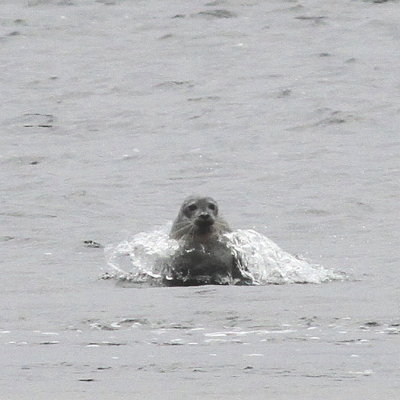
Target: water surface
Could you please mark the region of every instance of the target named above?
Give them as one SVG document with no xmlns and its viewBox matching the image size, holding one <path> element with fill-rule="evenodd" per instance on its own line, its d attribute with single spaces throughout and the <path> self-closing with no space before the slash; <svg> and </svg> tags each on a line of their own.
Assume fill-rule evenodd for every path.
<svg viewBox="0 0 400 400">
<path fill-rule="evenodd" d="M 310 398 L 397 399 L 399 391 L 399 181 L 399 4 L 393 1 L 380 4 L 368 1 L 219 1 L 213 2 L 163 1 L 3 0 L 0 6 L 1 96 L 0 174 L 1 184 L 1 281 L 0 336 L 2 377 L 0 392 L 3 399 L 176 398 L 177 394 L 189 399 L 277 399 Z M 184 197 L 190 194 L 212 195 L 219 203 L 222 213 L 234 229 L 255 229 L 288 252 L 335 271 L 344 271 L 352 279 L 319 284 L 292 284 L 243 287 L 164 288 L 129 289 L 98 279 L 108 265 L 102 249 L 85 246 L 84 240 L 106 244 L 120 243 L 136 234 L 158 230 L 174 218 Z"/>
</svg>

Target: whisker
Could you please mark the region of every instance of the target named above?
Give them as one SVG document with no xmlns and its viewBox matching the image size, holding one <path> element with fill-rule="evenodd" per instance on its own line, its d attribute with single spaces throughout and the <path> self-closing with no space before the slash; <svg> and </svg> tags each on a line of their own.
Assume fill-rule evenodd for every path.
<svg viewBox="0 0 400 400">
<path fill-rule="evenodd" d="M 179 238 L 185 235 L 185 231 L 191 228 L 192 224 L 193 225 L 191 221 L 183 221 L 179 223 L 174 225 L 173 227 L 172 234 L 171 236 L 175 238 Z"/>
</svg>

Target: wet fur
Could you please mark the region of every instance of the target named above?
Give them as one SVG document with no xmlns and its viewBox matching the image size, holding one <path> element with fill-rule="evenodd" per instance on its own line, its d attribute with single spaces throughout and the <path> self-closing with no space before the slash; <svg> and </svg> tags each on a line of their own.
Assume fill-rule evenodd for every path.
<svg viewBox="0 0 400 400">
<path fill-rule="evenodd" d="M 212 198 L 192 196 L 184 201 L 171 229 L 170 237 L 180 242 L 180 248 L 167 263 L 164 270 L 164 283 L 169 286 L 185 286 L 211 284 L 249 284 L 249 278 L 244 277 L 239 266 L 239 262 L 227 245 L 223 234 L 231 231 L 226 221 L 220 217 L 217 203 Z"/>
</svg>

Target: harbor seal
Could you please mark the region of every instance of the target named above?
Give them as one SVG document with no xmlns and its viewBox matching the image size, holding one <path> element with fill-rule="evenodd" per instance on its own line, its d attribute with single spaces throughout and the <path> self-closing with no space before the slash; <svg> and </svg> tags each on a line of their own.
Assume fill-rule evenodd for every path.
<svg viewBox="0 0 400 400">
<path fill-rule="evenodd" d="M 209 197 L 189 196 L 184 201 L 170 231 L 170 238 L 179 241 L 180 245 L 177 251 L 166 263 L 163 275 L 163 282 L 168 286 L 190 286 L 210 284 L 251 284 L 251 280 L 245 270 L 240 268 L 240 261 L 227 244 L 227 238 L 223 235 L 231 231 L 228 224 L 219 214 L 217 201 Z"/>
</svg>

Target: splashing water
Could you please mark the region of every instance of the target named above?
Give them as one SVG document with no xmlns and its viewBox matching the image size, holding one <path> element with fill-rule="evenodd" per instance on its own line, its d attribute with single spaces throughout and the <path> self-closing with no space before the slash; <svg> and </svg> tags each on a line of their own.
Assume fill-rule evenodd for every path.
<svg viewBox="0 0 400 400">
<path fill-rule="evenodd" d="M 297 283 L 320 283 L 344 278 L 343 274 L 310 263 L 303 259 L 294 256 L 284 251 L 275 243 L 263 235 L 253 230 L 238 230 L 224 235 L 229 247 L 234 255 L 239 259 L 244 274 L 251 277 L 254 285 Z M 161 272 L 163 261 L 172 256 L 179 249 L 179 243 L 175 240 L 169 238 L 168 234 L 170 226 L 168 225 L 161 229 L 146 233 L 144 232 L 137 234 L 131 239 L 115 245 L 106 246 L 105 254 L 110 271 L 103 274 L 103 278 L 113 278 L 119 280 L 127 280 L 136 283 L 150 283 L 160 285 L 162 279 Z"/>
<path fill-rule="evenodd" d="M 263 235 L 253 230 L 237 230 L 231 233 L 225 235 L 228 237 L 228 244 L 235 255 L 240 255 L 244 265 L 248 268 L 255 282 L 262 284 L 308 283 L 320 283 L 334 280 L 343 279 L 343 275 L 327 269 L 315 264 L 311 264 L 305 260 L 290 254 L 284 251 L 275 243 Z"/>
<path fill-rule="evenodd" d="M 110 245 L 105 248 L 105 253 L 108 265 L 112 271 L 104 273 L 103 277 L 108 278 L 114 278 L 122 280 L 128 280 L 140 283 L 144 283 L 151 279 L 157 282 L 162 278 L 161 274 L 162 260 L 172 256 L 179 249 L 179 244 L 176 240 L 170 239 L 168 233 L 170 229 L 170 223 L 161 229 L 150 232 L 142 232 L 137 234 L 130 240 L 124 241 L 116 245 Z"/>
</svg>

